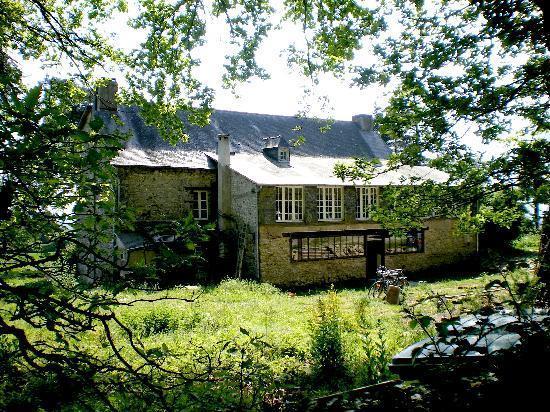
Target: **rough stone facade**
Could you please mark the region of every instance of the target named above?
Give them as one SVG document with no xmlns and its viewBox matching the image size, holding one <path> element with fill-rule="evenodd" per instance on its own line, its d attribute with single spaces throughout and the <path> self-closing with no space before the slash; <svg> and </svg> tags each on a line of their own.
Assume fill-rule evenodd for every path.
<svg viewBox="0 0 550 412">
<path fill-rule="evenodd" d="M 215 188 L 216 174 L 215 170 L 192 169 L 151 168 L 140 167 L 118 167 L 119 191 L 119 200 L 122 205 L 129 206 L 135 210 L 138 220 L 151 221 L 176 220 L 186 216 L 192 211 L 193 203 L 193 190 L 209 190 L 209 220 L 215 220 L 216 216 Z"/>
<path fill-rule="evenodd" d="M 326 284 L 347 280 L 366 278 L 366 262 L 364 257 L 310 261 L 291 261 L 289 238 L 282 235 L 286 232 L 313 231 L 321 229 L 318 225 L 280 224 L 260 225 L 259 236 L 260 264 L 261 280 L 278 285 L 289 285 Z M 447 219 L 433 219 L 425 222 L 425 247 L 424 252 L 389 255 L 385 256 L 386 267 L 395 268 L 401 268 L 411 272 L 419 271 L 434 266 L 456 263 L 466 259 L 476 252 L 476 236 L 455 234 L 455 221 Z M 377 225 L 365 223 L 348 224 L 344 223 L 323 224 L 322 230 L 377 229 Z"/>
<path fill-rule="evenodd" d="M 290 261 L 290 240 L 283 233 L 326 230 L 374 229 L 380 227 L 372 222 L 358 221 L 355 217 L 356 210 L 355 187 L 344 187 L 343 220 L 336 222 L 319 222 L 317 214 L 317 198 L 318 188 L 314 186 L 304 186 L 304 218 L 302 223 L 275 222 L 275 187 L 262 187 L 259 193 L 259 255 L 261 280 L 278 285 L 299 285 L 327 283 L 364 278 L 366 271 L 366 262 L 364 257 L 310 261 Z M 430 219 L 425 222 L 425 252 L 390 255 L 385 255 L 386 267 L 401 268 L 413 272 L 436 266 L 455 263 L 464 260 L 476 252 L 476 238 L 472 235 L 462 235 L 455 233 L 455 221 L 447 219 Z"/>
<path fill-rule="evenodd" d="M 242 270 L 241 274 L 247 277 L 258 278 L 257 246 L 258 210 L 258 196 L 259 188 L 257 185 L 241 175 L 233 172 L 231 175 L 231 212 L 233 216 L 237 231 L 244 231 L 247 233 Z"/>
<path fill-rule="evenodd" d="M 261 187 L 239 174 L 231 172 L 231 205 L 232 227 L 238 232 L 244 229 L 247 234 L 241 275 L 280 285 L 327 284 L 344 280 L 365 278 L 366 264 L 364 257 L 310 261 L 290 261 L 290 240 L 282 233 L 324 230 L 374 229 L 379 227 L 372 222 L 356 220 L 356 188 L 351 186 L 343 188 L 343 219 L 338 222 L 319 222 L 317 214 L 318 186 L 304 186 L 304 199 L 303 222 L 275 222 L 275 203 L 276 189 L 273 185 Z M 193 190 L 209 190 L 209 219 L 215 221 L 217 214 L 216 183 L 216 170 L 131 167 L 120 167 L 118 171 L 119 181 L 119 199 L 121 203 L 131 206 L 136 212 L 139 220 L 154 221 L 181 219 L 192 210 Z M 431 267 L 459 262 L 476 252 L 476 236 L 455 234 L 455 222 L 447 219 L 430 219 L 425 222 L 425 243 L 424 252 L 392 255 L 386 255 L 386 266 L 413 271 L 418 271 Z"/>
</svg>

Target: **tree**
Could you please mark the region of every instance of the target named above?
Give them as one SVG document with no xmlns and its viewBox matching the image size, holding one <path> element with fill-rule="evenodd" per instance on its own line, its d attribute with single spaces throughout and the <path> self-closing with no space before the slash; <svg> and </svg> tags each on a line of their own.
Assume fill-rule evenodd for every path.
<svg viewBox="0 0 550 412">
<path fill-rule="evenodd" d="M 385 192 L 386 202 L 376 214 L 384 225 L 418 225 L 424 216 L 435 215 L 459 217 L 471 228 L 489 220 L 508 225 L 515 216 L 512 210 L 496 210 L 484 201 L 494 193 L 514 190 L 521 201 L 535 203 L 548 203 L 550 84 L 550 56 L 549 7 L 547 2 L 526 0 L 505 0 L 407 1 L 382 1 L 377 8 L 369 9 L 353 2 L 292 2 L 288 13 L 294 21 L 302 21 L 308 45 L 303 51 L 296 51 L 293 61 L 301 62 L 305 74 L 331 72 L 341 75 L 349 70 L 355 75 L 354 82 L 359 87 L 382 85 L 389 89 L 389 104 L 375 117 L 379 131 L 396 150 L 386 168 L 408 165 L 429 165 L 449 173 L 450 177 L 446 187 L 427 182 L 416 187 L 395 187 Z M 489 159 L 475 152 L 463 141 L 467 134 L 475 134 L 486 146 L 505 137 L 511 137 L 509 151 Z M 340 168 L 336 171 L 342 176 L 368 179 L 383 171 L 376 163 L 360 159 L 353 168 Z M 367 64 L 350 63 L 351 57 L 363 46 L 371 47 L 372 57 Z M 540 267 L 547 267 L 548 249 L 541 246 Z"/>
<path fill-rule="evenodd" d="M 268 25 L 265 19 L 270 12 L 267 3 L 260 1 L 215 2 L 207 9 L 201 2 L 137 1 L 131 25 L 147 34 L 138 48 L 126 52 L 98 30 L 114 13 L 129 18 L 126 2 L 117 0 L 0 0 L 0 236 L 1 240 L 0 273 L 0 371 L 3 395 L 0 408 L 57 408 L 65 402 L 91 409 L 166 409 L 179 398 L 169 389 L 182 388 L 194 382 L 209 382 L 215 361 L 191 371 L 166 366 L 165 360 L 174 355 L 162 347 L 145 347 L 115 313 L 115 308 L 134 304 L 117 300 L 117 293 L 124 286 L 116 276 L 119 270 L 107 245 L 112 241 L 113 228 L 133 223 L 123 213 L 114 213 L 113 170 L 109 163 L 121 147 L 124 135 L 102 133 L 101 119 L 92 117 L 86 101 L 114 65 L 126 75 L 127 85 L 121 92 L 121 102 L 139 105 L 144 119 L 158 127 L 164 137 L 173 142 L 187 137 L 176 112 L 185 110 L 191 123 L 204 124 L 208 119 L 212 91 L 196 79 L 193 72 L 198 63 L 192 54 L 204 41 L 206 15 L 222 16 L 230 28 L 228 36 L 234 44 L 234 55 L 228 55 L 226 82 L 230 84 L 262 73 L 252 59 Z M 33 59 L 41 63 L 49 77 L 31 86 L 25 84 L 21 68 Z M 75 270 L 78 265 L 103 273 L 103 289 L 81 283 Z M 95 331 L 102 334 L 108 357 L 86 346 L 84 336 Z M 33 382 L 50 382 L 49 397 L 21 391 Z M 21 276 L 31 273 L 35 280 L 22 282 Z"/>
<path fill-rule="evenodd" d="M 79 402 L 86 404 L 92 395 L 110 409 L 118 408 L 111 396 L 113 389 L 134 396 L 151 407 L 168 408 L 168 390 L 209 376 L 208 368 L 199 376 L 165 368 L 162 361 L 168 354 L 161 348 L 141 348 L 132 333 L 116 317 L 112 308 L 124 303 L 116 301 L 116 291 L 100 291 L 83 286 L 74 280 L 74 267 L 81 263 L 108 273 L 118 269 L 104 246 L 114 225 L 122 224 L 120 215 L 112 214 L 110 158 L 117 152 L 123 136 L 102 134 L 100 120 L 91 119 L 89 132 L 78 127 L 88 94 L 94 92 L 99 78 L 117 68 L 127 81 L 120 93 L 120 103 L 140 105 L 142 117 L 171 142 L 187 137 L 176 112 L 183 109 L 193 124 L 207 123 L 213 91 L 194 76 L 199 63 L 195 50 L 204 43 L 209 18 L 225 24 L 230 46 L 226 60 L 225 86 L 231 87 L 252 77 L 266 77 L 268 73 L 255 62 L 256 51 L 273 26 L 274 10 L 267 0 L 169 1 L 135 0 L 131 14 L 123 0 L 0 0 L 0 163 L 1 185 L 0 222 L 1 246 L 0 299 L 4 302 L 0 316 L 0 335 L 9 337 L 7 357 L 37 376 L 50 374 L 65 388 L 73 387 Z M 428 164 L 448 171 L 456 185 L 445 188 L 428 182 L 423 185 L 425 196 L 442 214 L 467 215 L 472 201 L 481 201 L 487 193 L 513 187 L 543 203 L 547 201 L 547 139 L 533 140 L 490 162 L 480 161 L 459 138 L 469 126 L 488 142 L 505 133 L 512 119 L 525 119 L 525 135 L 541 135 L 548 130 L 548 6 L 542 0 L 458 1 L 386 1 L 373 9 L 351 0 L 331 1 L 286 0 L 281 9 L 283 20 L 299 24 L 304 29 L 305 46 L 289 45 L 289 61 L 314 80 L 321 71 L 343 76 L 351 69 L 362 88 L 374 83 L 386 85 L 392 94 L 385 112 L 376 117 L 381 132 L 402 149 L 389 164 Z M 133 50 L 124 50 L 101 31 L 113 14 L 129 20 L 132 27 L 144 33 L 144 40 Z M 112 356 L 106 359 L 95 357 L 77 340 L 84 332 L 101 328 Z M 30 59 L 40 60 L 51 78 L 29 87 L 23 82 L 21 67 Z M 356 51 L 371 44 L 376 64 L 358 66 L 352 60 Z M 18 284 L 15 272 L 33 270 L 48 281 Z M 412 224 L 421 216 L 410 207 L 388 215 Z M 44 328 L 57 339 L 45 344 L 28 330 Z M 127 343 L 138 362 L 132 363 L 119 349 L 117 338 Z M 366 177 L 373 172 L 374 163 L 361 161 L 356 171 Z M 538 175 L 534 180 L 524 172 L 533 170 L 531 160 L 536 160 Z M 407 195 L 408 188 L 395 190 L 395 200 Z M 117 372 L 125 378 L 118 382 L 111 380 L 109 374 Z M 14 386 L 21 379 L 12 375 Z M 81 242 L 84 233 L 89 242 Z"/>
</svg>

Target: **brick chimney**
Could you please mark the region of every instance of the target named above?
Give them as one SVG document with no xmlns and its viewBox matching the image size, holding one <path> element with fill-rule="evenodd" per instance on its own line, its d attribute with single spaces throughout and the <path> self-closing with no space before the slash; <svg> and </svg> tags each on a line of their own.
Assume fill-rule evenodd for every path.
<svg viewBox="0 0 550 412">
<path fill-rule="evenodd" d="M 373 131 L 373 116 L 371 115 L 363 114 L 359 114 L 352 117 L 352 121 L 358 125 L 362 131 L 366 131 L 369 132 Z"/>
<path fill-rule="evenodd" d="M 231 213 L 231 189 L 230 166 L 230 136 L 227 134 L 218 134 L 218 141 L 217 153 L 218 161 L 217 173 L 218 187 L 218 226 L 220 230 L 224 230 L 228 228 L 228 218 Z"/>
<path fill-rule="evenodd" d="M 101 86 L 99 86 L 96 92 L 95 101 L 95 110 L 117 111 L 116 95 L 118 90 L 118 85 L 115 79 L 106 79 Z"/>
</svg>

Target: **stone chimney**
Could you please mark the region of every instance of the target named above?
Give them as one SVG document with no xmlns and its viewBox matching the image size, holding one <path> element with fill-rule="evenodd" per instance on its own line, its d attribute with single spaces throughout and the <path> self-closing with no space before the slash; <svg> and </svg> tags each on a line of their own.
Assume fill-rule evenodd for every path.
<svg viewBox="0 0 550 412">
<path fill-rule="evenodd" d="M 224 230 L 228 228 L 228 218 L 231 213 L 231 188 L 230 165 L 230 136 L 227 134 L 218 134 L 218 141 L 217 153 L 218 161 L 217 173 L 218 187 L 218 226 L 220 230 Z"/>
<path fill-rule="evenodd" d="M 352 121 L 358 125 L 362 131 L 366 131 L 369 132 L 373 131 L 373 116 L 371 115 L 363 114 L 359 114 L 352 117 Z"/>
<path fill-rule="evenodd" d="M 103 85 L 99 86 L 96 93 L 95 104 L 97 110 L 117 111 L 116 95 L 118 90 L 118 85 L 115 79 L 108 79 L 104 81 Z"/>
</svg>

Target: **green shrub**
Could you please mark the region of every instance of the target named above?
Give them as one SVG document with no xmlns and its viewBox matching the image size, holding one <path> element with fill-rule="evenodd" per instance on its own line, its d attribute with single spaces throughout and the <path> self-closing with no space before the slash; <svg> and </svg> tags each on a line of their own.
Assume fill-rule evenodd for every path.
<svg viewBox="0 0 550 412">
<path fill-rule="evenodd" d="M 179 315 L 169 307 L 163 306 L 154 307 L 130 312 L 123 315 L 123 320 L 130 329 L 140 337 L 149 337 L 153 335 L 172 332 L 178 329 L 179 323 Z"/>
<path fill-rule="evenodd" d="M 322 382 L 338 384 L 348 377 L 348 370 L 345 359 L 345 350 L 343 341 L 341 316 L 339 299 L 335 291 L 331 288 L 329 292 L 318 300 L 317 307 L 314 318 L 311 324 L 311 353 L 316 375 Z"/>
<path fill-rule="evenodd" d="M 514 248 L 524 252 L 531 253 L 537 253 L 539 249 L 540 245 L 540 233 L 528 233 L 516 239 L 511 243 Z"/>
</svg>

